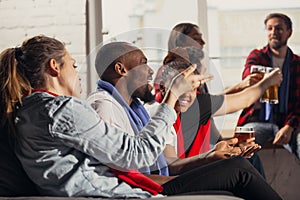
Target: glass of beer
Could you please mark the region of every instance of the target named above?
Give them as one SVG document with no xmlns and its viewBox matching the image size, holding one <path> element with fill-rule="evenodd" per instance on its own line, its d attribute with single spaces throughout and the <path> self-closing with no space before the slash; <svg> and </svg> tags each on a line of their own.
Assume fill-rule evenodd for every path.
<svg viewBox="0 0 300 200">
<path fill-rule="evenodd" d="M 278 99 L 278 85 L 273 85 L 275 86 L 270 86 L 265 92 L 262 96 L 260 100 L 260 102 L 267 102 L 271 104 L 278 104 L 279 100 Z M 251 65 L 250 73 L 257 73 L 261 75 L 261 80 L 264 76 L 264 75 L 269 73 L 274 69 L 271 67 L 269 67 L 257 65 L 253 65 L 252 67 Z"/>
<path fill-rule="evenodd" d="M 237 126 L 235 129 L 234 137 L 238 138 L 238 142 L 242 142 L 247 140 L 248 139 L 255 137 L 255 133 L 253 127 L 247 127 Z"/>
<path fill-rule="evenodd" d="M 260 80 L 264 77 L 265 72 L 265 68 L 264 66 L 256 65 L 252 65 L 250 69 L 250 73 L 253 74 L 255 73 L 261 75 L 259 76 Z"/>
<path fill-rule="evenodd" d="M 261 98 L 261 102 L 267 102 L 271 104 L 277 104 L 279 103 L 278 96 L 278 85 L 275 85 L 271 86 L 266 90 L 264 94 Z M 274 68 L 269 67 L 265 67 L 265 74 L 267 74 L 271 72 Z"/>
</svg>

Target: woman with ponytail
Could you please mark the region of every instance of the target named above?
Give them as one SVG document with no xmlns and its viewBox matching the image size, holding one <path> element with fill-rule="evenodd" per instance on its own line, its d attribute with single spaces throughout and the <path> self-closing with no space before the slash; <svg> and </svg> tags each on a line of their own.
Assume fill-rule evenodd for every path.
<svg viewBox="0 0 300 200">
<path fill-rule="evenodd" d="M 25 91 L 31 91 L 30 83 L 23 77 L 22 72 L 18 70 L 17 65 L 16 56 L 19 53 L 17 48 L 8 48 L 0 54 L 0 61 L 1 65 L 0 74 L 0 82 L 1 88 L 0 99 L 1 103 L 0 110 L 0 161 L 0 196 L 34 196 L 38 195 L 35 185 L 29 178 L 22 167 L 22 166 L 13 151 L 13 142 L 16 137 L 14 133 L 13 119 L 15 111 L 15 107 L 17 103 L 22 102 L 22 96 Z"/>
</svg>

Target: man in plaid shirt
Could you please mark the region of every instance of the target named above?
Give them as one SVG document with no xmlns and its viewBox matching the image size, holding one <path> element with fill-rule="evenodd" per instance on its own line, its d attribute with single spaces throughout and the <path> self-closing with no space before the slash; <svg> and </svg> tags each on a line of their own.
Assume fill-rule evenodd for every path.
<svg viewBox="0 0 300 200">
<path fill-rule="evenodd" d="M 287 45 L 288 40 L 292 34 L 292 23 L 289 17 L 280 13 L 270 13 L 264 21 L 267 32 L 268 40 L 268 45 L 259 50 L 257 49 L 251 51 L 247 58 L 243 74 L 243 79 L 250 74 L 250 69 L 252 65 L 260 65 L 281 68 L 283 75 L 283 81 L 279 88 L 279 103 L 277 104 L 262 103 L 258 102 L 243 110 L 238 121 L 238 126 L 253 126 L 256 134 L 256 142 L 261 145 L 265 145 L 268 141 L 273 140 L 272 143 L 278 145 L 283 145 L 299 157 L 299 148 L 297 144 L 300 144 L 299 124 L 300 120 L 300 57 L 294 54 Z"/>
</svg>

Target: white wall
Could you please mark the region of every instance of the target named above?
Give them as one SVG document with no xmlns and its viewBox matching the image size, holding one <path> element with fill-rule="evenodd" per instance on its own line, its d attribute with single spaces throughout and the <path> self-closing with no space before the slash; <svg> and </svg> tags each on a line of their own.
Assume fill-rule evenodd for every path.
<svg viewBox="0 0 300 200">
<path fill-rule="evenodd" d="M 7 48 L 14 47 L 21 44 L 24 39 L 37 35 L 42 34 L 52 37 L 54 37 L 66 43 L 66 47 L 71 54 L 77 61 L 82 79 L 83 86 L 85 91 L 86 86 L 85 82 L 86 76 L 85 55 L 86 49 L 86 0 L 0 0 L 0 50 L 2 51 Z"/>
</svg>

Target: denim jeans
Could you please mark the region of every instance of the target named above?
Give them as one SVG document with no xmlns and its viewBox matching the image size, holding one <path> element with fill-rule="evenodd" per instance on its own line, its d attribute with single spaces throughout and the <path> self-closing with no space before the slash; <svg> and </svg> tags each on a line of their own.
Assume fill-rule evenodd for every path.
<svg viewBox="0 0 300 200">
<path fill-rule="evenodd" d="M 244 127 L 253 127 L 255 132 L 255 142 L 262 146 L 266 144 L 268 142 L 270 142 L 274 140 L 275 136 L 279 130 L 279 127 L 275 124 L 271 123 L 259 122 L 252 122 L 244 125 Z M 295 130 L 293 131 L 291 139 L 289 143 L 290 144 L 283 145 L 285 149 L 287 149 L 289 152 L 294 153 L 299 159 L 300 151 L 299 147 L 300 145 L 300 133 L 299 135 L 300 130 L 300 126 Z"/>
<path fill-rule="evenodd" d="M 253 127 L 255 132 L 255 142 L 263 147 L 266 143 L 274 141 L 275 136 L 279 130 L 279 127 L 275 124 L 271 123 L 259 122 L 252 122 L 244 125 L 244 127 Z M 300 134 L 298 134 L 300 129 L 299 128 L 293 132 L 292 137 L 289 144 L 283 145 L 285 149 L 287 149 L 289 152 L 294 153 L 299 159 Z M 255 153 L 252 157 L 248 159 L 251 164 L 256 168 L 263 177 L 265 177 L 265 173 L 260 159 L 257 153 Z"/>
</svg>

